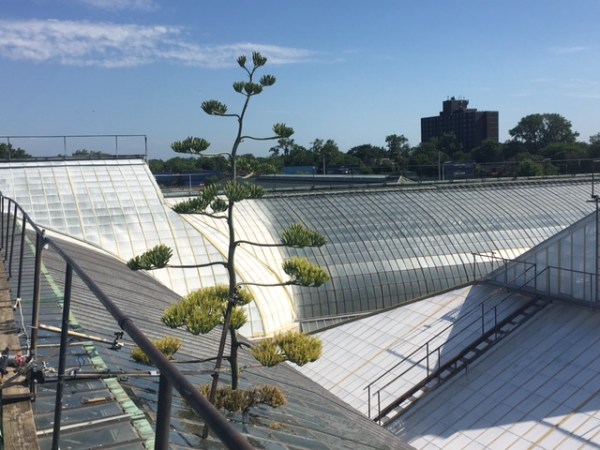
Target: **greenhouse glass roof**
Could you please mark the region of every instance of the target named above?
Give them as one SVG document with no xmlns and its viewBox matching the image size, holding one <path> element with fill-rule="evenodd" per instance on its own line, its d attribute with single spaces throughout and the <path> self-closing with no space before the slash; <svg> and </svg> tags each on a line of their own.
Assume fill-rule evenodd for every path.
<svg viewBox="0 0 600 450">
<path fill-rule="evenodd" d="M 280 283 L 288 280 L 280 267 L 283 259 L 294 255 L 307 256 L 322 265 L 331 276 L 331 281 L 318 288 L 254 288 L 256 301 L 248 312 L 250 320 L 242 332 L 248 336 L 268 335 L 292 327 L 297 320 L 306 329 L 313 329 L 339 319 L 382 309 L 473 280 L 497 266 L 499 258 L 513 258 L 588 214 L 594 206 L 586 202 L 591 187 L 587 179 L 543 180 L 463 185 L 401 186 L 377 189 L 295 194 L 274 194 L 262 199 L 241 202 L 236 207 L 235 216 L 238 238 L 261 243 L 277 243 L 282 229 L 298 221 L 324 234 L 328 242 L 322 248 L 298 250 L 241 245 L 237 260 L 238 278 L 244 282 Z M 168 207 L 179 200 L 163 197 L 145 163 L 140 160 L 7 163 L 0 166 L 0 190 L 21 203 L 41 226 L 92 245 L 125 260 L 161 242 L 175 248 L 174 264 L 198 264 L 223 260 L 228 243 L 224 221 L 204 216 L 179 216 Z M 168 269 L 152 272 L 152 276 L 182 295 L 198 287 L 226 282 L 226 273 L 220 265 L 196 269 Z"/>
</svg>

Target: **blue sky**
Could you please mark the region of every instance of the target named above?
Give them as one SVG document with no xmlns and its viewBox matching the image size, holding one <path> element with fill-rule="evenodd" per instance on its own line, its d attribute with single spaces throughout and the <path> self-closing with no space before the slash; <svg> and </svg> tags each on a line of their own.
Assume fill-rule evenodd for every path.
<svg viewBox="0 0 600 450">
<path fill-rule="evenodd" d="M 235 125 L 231 120 L 206 116 L 199 107 L 203 100 L 219 99 L 236 112 L 242 97 L 232 91 L 232 83 L 244 78 L 234 59 L 257 49 L 270 59 L 263 72 L 277 76 L 277 83 L 252 101 L 246 132 L 256 136 L 267 136 L 275 122 L 284 122 L 295 129 L 295 142 L 308 147 L 315 138 L 336 140 L 342 152 L 365 143 L 384 146 L 387 134 L 405 134 L 412 146 L 420 143 L 420 118 L 439 114 L 441 102 L 451 96 L 469 98 L 471 108 L 499 111 L 501 142 L 522 117 L 534 113 L 558 113 L 569 119 L 583 142 L 600 130 L 600 0 L 372 0 L 285 1 L 253 0 L 0 0 L 0 135 L 146 134 L 150 158 L 167 159 L 176 155 L 168 148 L 172 141 L 194 135 L 207 138 L 216 152 L 230 149 Z M 63 150 L 63 140 L 28 141 L 12 139 L 12 143 L 38 155 L 54 155 Z M 80 148 L 112 150 L 114 143 L 70 140 L 67 152 Z M 248 142 L 239 152 L 266 155 L 271 144 Z M 141 140 L 122 140 L 119 152 L 141 151 Z"/>
</svg>

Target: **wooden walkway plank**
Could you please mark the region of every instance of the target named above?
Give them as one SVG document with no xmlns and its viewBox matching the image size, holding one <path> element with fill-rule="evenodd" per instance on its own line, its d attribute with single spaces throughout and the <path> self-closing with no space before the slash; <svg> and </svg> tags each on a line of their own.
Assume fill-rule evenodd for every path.
<svg viewBox="0 0 600 450">
<path fill-rule="evenodd" d="M 26 399 L 5 404 L 2 400 L 2 432 L 5 450 L 39 449 L 36 433 L 31 401 Z M 21 351 L 14 319 L 14 315 L 4 265 L 0 259 L 0 351 L 8 347 L 11 355 L 15 355 Z M 13 377 L 15 368 L 9 367 L 8 374 L 4 376 L 2 382 L 10 381 L 7 386 L 0 389 L 0 395 L 3 399 L 27 395 L 29 391 L 28 387 L 21 384 L 22 376 Z"/>
</svg>

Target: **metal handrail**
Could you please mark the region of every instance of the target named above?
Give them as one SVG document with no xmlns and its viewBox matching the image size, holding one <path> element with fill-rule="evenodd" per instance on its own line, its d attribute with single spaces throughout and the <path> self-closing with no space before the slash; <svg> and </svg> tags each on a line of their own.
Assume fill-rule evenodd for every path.
<svg viewBox="0 0 600 450">
<path fill-rule="evenodd" d="M 438 354 L 438 369 L 442 365 L 440 352 L 442 347 L 447 344 L 450 340 L 455 338 L 468 328 L 468 325 L 460 332 L 432 350 L 430 350 L 430 343 L 437 338 L 444 332 L 439 333 L 390 369 L 376 380 L 363 389 L 368 389 L 368 417 L 371 417 L 371 397 L 376 395 L 378 399 L 378 418 L 382 417 L 381 402 L 381 391 L 395 382 L 412 369 L 419 366 L 423 361 L 427 360 L 427 375 L 425 381 L 430 376 L 429 371 L 429 357 L 437 352 Z M 571 269 L 561 268 L 554 266 L 547 266 L 537 274 L 537 270 L 533 277 L 522 284 L 516 287 L 516 291 L 509 294 L 496 304 L 493 309 L 494 315 L 494 328 L 486 331 L 484 327 L 485 320 L 484 317 L 485 313 L 483 308 L 485 300 L 481 303 L 482 336 L 492 333 L 498 325 L 498 317 L 497 308 L 508 298 L 514 294 L 522 290 L 534 280 L 536 286 L 534 291 L 538 293 L 537 283 L 537 279 L 545 273 L 554 269 L 587 275 L 593 275 L 592 273 Z M 426 350 L 426 355 L 419 360 L 413 363 L 410 367 L 380 388 L 375 394 L 371 395 L 371 386 L 401 364 L 419 351 L 423 349 L 424 346 Z M 521 279 L 530 269 L 537 269 L 536 264 L 524 261 L 517 261 L 509 260 L 509 262 L 517 262 L 532 265 L 524 271 L 513 279 Z M 472 309 L 464 316 L 460 320 L 464 319 L 468 315 L 478 308 L 477 307 Z M 506 280 L 504 286 L 508 286 Z M 458 321 L 450 325 L 454 326 Z M 469 326 L 475 322 L 476 321 L 472 321 Z"/>
<path fill-rule="evenodd" d="M 62 139 L 63 145 L 64 158 L 67 158 L 67 142 L 69 138 L 83 138 L 87 139 L 96 138 L 114 138 L 115 146 L 115 156 L 118 157 L 119 153 L 119 138 L 143 138 L 144 142 L 144 159 L 147 159 L 148 155 L 148 144 L 147 135 L 143 134 L 83 134 L 79 135 L 8 135 L 0 136 L 0 139 L 5 139 L 9 149 L 8 160 L 11 160 L 10 147 L 11 149 L 11 139 Z"/>
<path fill-rule="evenodd" d="M 406 356 L 399 362 L 389 369 L 384 373 L 367 385 L 363 390 L 365 390 L 370 386 L 371 386 L 397 367 L 405 361 L 409 359 L 421 350 L 429 345 L 429 344 L 451 328 L 455 327 L 459 323 L 465 320 L 471 315 L 481 309 L 480 306 L 475 306 L 454 322 L 451 323 L 438 332 L 438 334 Z M 480 305 L 484 303 L 487 300 L 493 297 L 497 291 L 503 288 L 499 288 L 492 293 L 487 296 L 481 301 Z M 498 304 L 502 303 L 506 299 L 511 295 L 509 295 L 502 299 Z M 481 318 L 477 316 L 476 320 L 479 320 Z M 453 336 L 451 339 L 457 336 Z M 449 342 L 447 340 L 445 343 Z"/>
<path fill-rule="evenodd" d="M 6 254 L 6 249 L 12 248 L 15 238 L 15 226 L 10 227 L 10 215 L 15 224 L 17 212 L 22 216 L 22 237 L 28 225 L 36 236 L 34 289 L 31 346 L 30 357 L 35 358 L 36 354 L 40 286 L 40 271 L 42 252 L 46 246 L 58 254 L 67 265 L 67 272 L 63 305 L 63 314 L 68 313 L 70 306 L 70 297 L 72 274 L 76 274 L 115 320 L 120 327 L 150 359 L 160 372 L 160 378 L 158 396 L 160 424 L 157 419 L 155 449 L 168 449 L 171 394 L 173 386 L 188 403 L 204 420 L 222 442 L 230 449 L 238 449 L 249 450 L 253 448 L 245 437 L 231 426 L 229 422 L 157 348 L 136 325 L 133 320 L 123 313 L 119 308 L 100 288 L 91 278 L 61 247 L 56 241 L 45 235 L 45 231 L 35 223 L 16 201 L 0 193 L 0 245 L 5 249 L 5 259 L 10 256 L 9 267 L 12 267 L 12 250 L 10 255 Z M 59 363 L 67 352 L 67 322 L 63 322 L 59 359 L 58 385 L 52 448 L 58 448 L 58 441 L 60 434 L 60 410 L 62 403 L 62 387 L 61 383 L 64 378 L 64 364 Z M 23 245 L 21 247 L 17 285 L 20 294 L 23 266 Z M 30 393 L 34 395 L 34 385 L 33 380 L 30 385 Z M 10 211 L 14 205 L 14 212 Z"/>
<path fill-rule="evenodd" d="M 438 367 L 441 363 L 441 348 L 447 345 L 451 340 L 461 336 L 463 332 L 470 329 L 470 326 L 480 320 L 482 321 L 482 334 L 485 334 L 484 324 L 486 311 L 484 311 L 484 306 L 485 302 L 495 294 L 491 293 L 483 299 L 479 306 L 474 307 L 461 317 L 447 326 L 433 337 L 416 349 L 378 377 L 362 389 L 367 391 L 368 400 L 367 405 L 368 411 L 366 416 L 371 417 L 371 398 L 377 395 L 379 400 L 381 391 L 395 382 L 415 368 L 420 366 L 423 361 L 427 361 L 427 373 L 429 376 L 429 358 L 437 352 L 438 354 Z M 372 395 L 371 390 L 372 386 L 396 369 L 402 364 L 425 349 L 425 356 L 413 363 L 405 370 L 381 387 Z M 458 333 L 446 340 L 441 344 L 430 350 L 430 345 L 449 329 L 455 327 L 459 321 L 462 325 L 464 320 L 480 309 L 482 313 L 469 323 Z M 494 320 L 497 321 L 498 313 L 498 306 L 504 303 L 504 301 L 516 293 L 512 292 L 501 299 L 493 308 Z M 534 274 L 533 278 L 524 282 L 517 290 L 521 289 L 528 285 L 531 281 L 536 279 L 548 269 L 546 267 L 542 272 Z M 512 280 L 517 280 L 527 273 L 531 268 L 536 269 L 536 265 L 532 262 L 527 264 L 533 264 L 533 267 L 528 267 L 523 273 L 517 276 Z M 380 409 L 380 403 L 378 400 L 378 409 Z M 506 287 L 509 284 L 505 283 Z"/>
</svg>

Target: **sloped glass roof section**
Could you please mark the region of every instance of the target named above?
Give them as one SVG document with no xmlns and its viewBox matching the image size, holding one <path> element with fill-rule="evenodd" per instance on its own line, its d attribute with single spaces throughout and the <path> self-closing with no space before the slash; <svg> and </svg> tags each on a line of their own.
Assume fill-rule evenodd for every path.
<svg viewBox="0 0 600 450">
<path fill-rule="evenodd" d="M 507 285 L 514 288 L 527 289 L 534 293 L 547 296 L 553 298 L 576 302 L 596 307 L 600 304 L 596 274 L 598 273 L 597 222 L 599 216 L 594 212 L 518 258 L 495 271 L 486 278 L 490 281 Z"/>
<path fill-rule="evenodd" d="M 204 264 L 222 260 L 227 251 L 221 235 L 217 235 L 209 228 L 200 233 L 183 218 L 165 206 L 163 196 L 144 160 L 89 160 L 83 161 L 57 161 L 6 163 L 0 164 L 0 190 L 7 196 L 16 200 L 38 224 L 48 229 L 95 246 L 116 256 L 125 261 L 160 243 L 170 246 L 174 251 L 173 264 L 184 265 Z M 242 333 L 252 336 L 260 336 L 289 328 L 293 323 L 295 314 L 288 291 L 280 288 L 270 291 L 268 296 L 263 292 L 255 293 L 256 298 L 269 298 L 273 296 L 283 301 L 268 303 L 257 301 L 247 307 L 249 319 Z M 228 282 L 226 271 L 221 265 L 199 268 L 169 268 L 148 272 L 167 286 L 182 295 L 201 287 Z M 243 279 L 266 275 L 272 272 L 251 260 L 240 258 Z"/>
<path fill-rule="evenodd" d="M 267 335 L 293 326 L 295 320 L 302 322 L 304 329 L 311 329 L 332 319 L 359 315 L 462 284 L 491 271 L 499 264 L 497 258 L 514 258 L 590 213 L 594 206 L 588 203 L 590 184 L 586 179 L 541 180 L 468 185 L 400 187 L 364 191 L 324 192 L 286 195 L 278 193 L 259 200 L 243 201 L 236 206 L 235 216 L 238 238 L 254 242 L 278 242 L 281 230 L 296 222 L 302 222 L 325 235 L 329 243 L 319 249 L 283 249 L 243 245 L 239 247 L 238 274 L 241 281 L 275 283 L 287 280 L 280 267 L 284 258 L 297 255 L 306 256 L 323 266 L 331 276 L 331 281 L 318 288 L 253 288 L 257 300 L 249 311 L 249 321 L 243 332 L 249 336 Z M 0 166 L 0 190 L 17 200 L 42 226 L 101 248 L 125 260 L 159 243 L 164 243 L 175 248 L 174 264 L 196 264 L 222 260 L 228 244 L 224 222 L 202 216 L 179 216 L 168 207 L 145 163 L 140 160 L 7 163 Z M 181 295 L 201 286 L 225 282 L 226 274 L 221 266 L 198 269 L 168 269 L 150 273 Z M 474 257 L 473 252 L 491 257 Z"/>
<path fill-rule="evenodd" d="M 273 196 L 240 204 L 238 219 L 242 224 L 244 217 L 262 216 L 272 235 L 293 223 L 300 221 L 324 234 L 329 241 L 323 248 L 302 250 L 331 273 L 331 281 L 317 289 L 293 289 L 299 320 L 308 322 L 333 316 L 344 316 L 389 307 L 404 301 L 456 286 L 482 276 L 499 266 L 498 260 L 472 256 L 477 253 L 503 258 L 514 258 L 590 213 L 594 207 L 588 203 L 590 185 L 588 181 L 523 182 L 467 186 L 400 188 L 375 191 Z M 283 249 L 288 257 L 297 253 L 293 250 Z"/>
<path fill-rule="evenodd" d="M 595 296 L 598 267 L 596 261 L 597 216 L 594 212 L 514 260 L 506 260 L 480 284 L 465 287 L 337 326 L 317 334 L 324 342 L 324 356 L 312 365 L 300 370 L 371 417 L 384 405 L 424 379 L 433 367 L 465 348 L 486 330 L 493 330 L 503 317 L 514 318 L 512 311 L 522 310 L 522 305 L 537 303 L 539 307 L 495 344 L 485 356 L 470 361 L 466 367 L 436 389 L 427 392 L 409 409 L 386 426 L 415 448 L 595 448 L 600 446 L 600 406 L 598 402 L 600 361 L 600 329 L 597 318 L 590 308 L 598 308 Z"/>
</svg>

